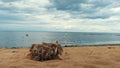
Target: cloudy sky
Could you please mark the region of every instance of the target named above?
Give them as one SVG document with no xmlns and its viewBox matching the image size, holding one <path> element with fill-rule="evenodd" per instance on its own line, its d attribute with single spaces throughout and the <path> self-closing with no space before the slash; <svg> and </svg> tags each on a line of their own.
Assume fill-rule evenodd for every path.
<svg viewBox="0 0 120 68">
<path fill-rule="evenodd" d="M 120 0 L 0 0 L 0 31 L 55 31 L 80 32 L 120 32 Z"/>
</svg>

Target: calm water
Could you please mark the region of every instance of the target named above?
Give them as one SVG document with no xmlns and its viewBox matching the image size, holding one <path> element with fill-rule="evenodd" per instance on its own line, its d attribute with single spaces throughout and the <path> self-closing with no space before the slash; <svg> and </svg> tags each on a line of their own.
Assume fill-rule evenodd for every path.
<svg viewBox="0 0 120 68">
<path fill-rule="evenodd" d="M 35 43 L 50 42 L 54 42 L 55 40 L 59 40 L 59 42 L 63 45 L 61 46 L 68 45 L 90 45 L 105 44 L 120 44 L 120 34 L 118 33 L 114 34 L 116 33 L 89 33 L 73 32 L 0 32 L 0 47 L 30 47 L 31 45 L 31 44 Z"/>
</svg>

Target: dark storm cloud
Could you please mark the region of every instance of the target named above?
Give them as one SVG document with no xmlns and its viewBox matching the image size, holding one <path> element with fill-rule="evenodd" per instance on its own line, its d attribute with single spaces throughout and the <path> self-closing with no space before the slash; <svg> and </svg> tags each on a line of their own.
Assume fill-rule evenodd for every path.
<svg viewBox="0 0 120 68">
<path fill-rule="evenodd" d="M 58 10 L 67 10 L 78 11 L 79 9 L 79 4 L 81 3 L 85 3 L 87 1 L 85 0 L 51 0 L 51 1 L 57 9 Z"/>
<path fill-rule="evenodd" d="M 97 13 L 102 9 L 110 5 L 112 2 L 107 0 L 106 1 L 102 0 L 51 0 L 51 1 L 54 5 L 54 6 L 57 10 L 66 11 L 69 13 L 76 12 L 78 14 L 86 14 L 82 17 L 85 18 L 89 18 L 93 19 L 102 18 L 106 18 L 110 16 L 108 15 L 106 16 L 102 15 L 104 16 L 100 15 L 96 14 L 98 15 L 92 15 L 96 13 Z M 90 15 L 92 16 L 89 16 Z M 85 16 L 87 17 L 84 17 Z"/>
<path fill-rule="evenodd" d="M 18 1 L 20 0 L 0 0 L 3 2 L 13 2 Z"/>
</svg>

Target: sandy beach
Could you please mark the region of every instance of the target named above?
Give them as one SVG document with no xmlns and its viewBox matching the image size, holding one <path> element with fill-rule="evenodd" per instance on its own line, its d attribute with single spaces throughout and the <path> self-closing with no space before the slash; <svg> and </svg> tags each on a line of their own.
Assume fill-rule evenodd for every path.
<svg viewBox="0 0 120 68">
<path fill-rule="evenodd" d="M 62 48 L 64 49 L 63 55 L 61 56 L 62 60 L 53 60 L 45 61 L 43 62 L 30 60 L 28 56 L 27 58 L 27 54 L 29 53 L 29 48 L 24 48 L 12 49 L 4 48 L 0 48 L 0 68 L 120 68 L 120 46 L 116 45 L 118 46 L 89 46 L 73 47 L 66 47 Z"/>
</svg>

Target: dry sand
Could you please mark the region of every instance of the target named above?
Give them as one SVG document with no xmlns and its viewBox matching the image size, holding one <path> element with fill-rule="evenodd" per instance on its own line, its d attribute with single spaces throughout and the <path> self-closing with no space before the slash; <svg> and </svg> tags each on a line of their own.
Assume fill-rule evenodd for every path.
<svg viewBox="0 0 120 68">
<path fill-rule="evenodd" d="M 64 47 L 64 54 L 63 52 L 62 60 L 51 60 L 42 62 L 36 61 L 31 60 L 26 57 L 26 56 L 29 52 L 29 48 L 10 49 L 2 48 L 0 50 L 0 68 L 120 68 L 120 46 L 87 46 L 85 47 Z"/>
</svg>

